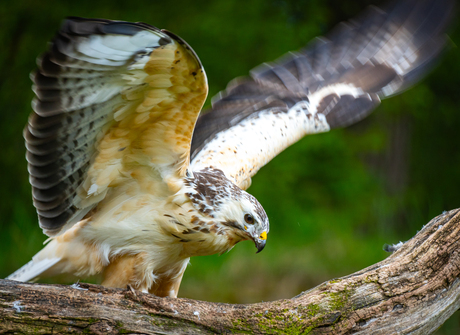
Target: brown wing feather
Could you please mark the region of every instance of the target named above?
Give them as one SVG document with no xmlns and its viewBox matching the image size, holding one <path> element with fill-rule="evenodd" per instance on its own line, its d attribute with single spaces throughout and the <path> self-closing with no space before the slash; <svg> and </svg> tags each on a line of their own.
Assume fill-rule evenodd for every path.
<svg viewBox="0 0 460 335">
<path fill-rule="evenodd" d="M 198 119 L 192 143 L 192 165 L 198 168 L 208 165 L 221 169 L 229 176 L 235 179 L 242 188 L 250 185 L 250 177 L 281 151 L 307 134 L 350 125 L 364 118 L 380 103 L 380 99 L 399 93 L 413 84 L 429 71 L 445 45 L 446 39 L 444 33 L 452 15 L 453 0 L 406 0 L 394 2 L 384 10 L 371 7 L 355 20 L 341 24 L 326 38 L 317 39 L 299 52 L 289 53 L 272 64 L 264 64 L 252 71 L 250 78 L 232 81 L 226 90 L 213 99 L 213 108 Z M 293 107 L 301 101 L 307 106 L 304 115 L 296 114 L 299 118 L 289 127 L 289 131 L 284 137 L 285 123 L 289 117 L 277 117 L 281 114 L 294 113 Z M 239 159 L 234 154 L 251 147 L 252 154 Z M 315 119 L 325 119 L 327 127 L 316 127 Z M 242 127 L 249 127 L 251 132 L 245 133 Z M 251 133 L 259 133 L 257 140 Z M 302 126 L 303 122 L 309 123 L 307 127 Z M 230 136 L 232 132 L 239 135 Z M 274 122 L 266 123 L 270 119 Z"/>
<path fill-rule="evenodd" d="M 166 178 L 165 182 L 173 187 L 175 179 L 183 174 L 188 164 L 191 138 L 195 122 L 207 94 L 206 78 L 200 63 L 193 51 L 178 37 L 148 25 L 116 21 L 70 18 L 64 22 L 52 43 L 48 52 L 40 58 L 38 71 L 33 77 L 36 96 L 33 105 L 34 111 L 25 130 L 27 156 L 34 201 L 41 226 L 48 235 L 60 233 L 64 225 L 71 225 L 80 219 L 104 197 L 108 190 L 130 176 L 132 166 L 146 165 L 159 172 L 158 178 Z"/>
</svg>

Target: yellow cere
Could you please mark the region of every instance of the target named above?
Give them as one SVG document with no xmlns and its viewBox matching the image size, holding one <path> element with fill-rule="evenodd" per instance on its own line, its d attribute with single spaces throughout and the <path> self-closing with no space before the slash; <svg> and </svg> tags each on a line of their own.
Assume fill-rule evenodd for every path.
<svg viewBox="0 0 460 335">
<path fill-rule="evenodd" d="M 267 232 L 264 231 L 259 237 L 261 240 L 266 240 L 267 238 Z"/>
</svg>

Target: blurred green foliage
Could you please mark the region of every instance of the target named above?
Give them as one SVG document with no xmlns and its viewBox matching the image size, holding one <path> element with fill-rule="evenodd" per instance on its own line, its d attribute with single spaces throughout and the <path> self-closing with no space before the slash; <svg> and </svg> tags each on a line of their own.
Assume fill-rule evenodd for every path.
<svg viewBox="0 0 460 335">
<path fill-rule="evenodd" d="M 286 150 L 257 174 L 249 191 L 263 204 L 270 218 L 271 226 L 268 244 L 262 253 L 256 255 L 254 246 L 248 242 L 242 243 L 226 255 L 194 258 L 184 277 L 180 296 L 204 300 L 237 303 L 246 303 L 291 297 L 324 281 L 351 273 L 388 257 L 382 249 L 383 243 L 395 243 L 409 239 L 429 220 L 443 211 L 459 207 L 460 163 L 460 94 L 459 29 L 453 26 L 450 46 L 435 71 L 414 88 L 384 102 L 369 118 L 350 128 L 308 137 Z M 273 60 L 288 51 L 301 48 L 316 36 L 327 33 L 338 22 L 353 17 L 372 1 L 364 0 L 296 0 L 154 1 L 85 0 L 69 1 L 2 0 L 0 4 L 0 138 L 2 143 L 0 197 L 0 277 L 4 277 L 28 261 L 41 247 L 46 238 L 39 229 L 31 200 L 22 134 L 29 113 L 32 95 L 28 73 L 35 68 L 35 57 L 42 52 L 65 16 L 97 17 L 133 21 L 143 21 L 172 31 L 185 39 L 197 52 L 208 74 L 211 97 L 224 88 L 231 79 L 247 74 L 250 69 L 263 62 Z M 460 327 L 458 315 L 454 315 L 437 334 L 458 334 Z"/>
</svg>

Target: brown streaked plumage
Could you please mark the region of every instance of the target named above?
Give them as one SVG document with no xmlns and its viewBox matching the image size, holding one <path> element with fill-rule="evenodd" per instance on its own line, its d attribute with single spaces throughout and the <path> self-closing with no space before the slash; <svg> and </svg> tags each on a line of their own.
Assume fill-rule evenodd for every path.
<svg viewBox="0 0 460 335">
<path fill-rule="evenodd" d="M 452 5 L 452 0 L 404 0 L 390 6 L 384 11 L 372 7 L 357 20 L 341 25 L 326 39 L 320 39 L 299 52 L 289 54 L 273 64 L 266 64 L 252 71 L 250 78 L 234 80 L 213 102 L 212 110 L 198 118 L 207 93 L 206 75 L 197 56 L 185 42 L 173 34 L 146 24 L 94 19 L 68 18 L 47 51 L 40 59 L 38 71 L 33 75 L 35 98 L 33 104 L 34 111 L 24 132 L 33 198 L 40 224 L 51 240 L 30 262 L 9 277 L 20 281 L 66 272 L 81 277 L 103 274 L 103 285 L 123 288 L 129 285 L 136 289 L 162 296 L 176 297 L 189 257 L 226 252 L 242 240 L 252 240 L 260 252 L 265 246 L 269 225 L 265 211 L 256 199 L 244 191 L 250 185 L 252 176 L 282 150 L 306 135 L 349 125 L 362 119 L 386 96 L 399 93 L 425 74 L 445 44 L 444 32 Z"/>
</svg>

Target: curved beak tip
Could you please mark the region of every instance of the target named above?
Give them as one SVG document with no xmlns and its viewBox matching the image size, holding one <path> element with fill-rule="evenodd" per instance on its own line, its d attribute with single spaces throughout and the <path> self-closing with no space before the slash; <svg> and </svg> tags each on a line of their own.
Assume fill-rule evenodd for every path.
<svg viewBox="0 0 460 335">
<path fill-rule="evenodd" d="M 266 244 L 266 240 L 263 240 L 259 241 L 255 241 L 255 244 L 258 251 L 255 253 L 257 253 L 261 252 L 264 248 Z"/>
</svg>

